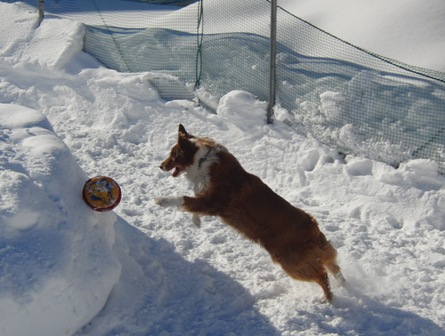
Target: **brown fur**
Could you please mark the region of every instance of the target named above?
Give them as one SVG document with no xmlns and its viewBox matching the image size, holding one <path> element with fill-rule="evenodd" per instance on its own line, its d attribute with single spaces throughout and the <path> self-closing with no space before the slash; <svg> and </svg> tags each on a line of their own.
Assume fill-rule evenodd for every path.
<svg viewBox="0 0 445 336">
<path fill-rule="evenodd" d="M 161 167 L 165 172 L 177 167 L 180 172 L 185 171 L 192 166 L 198 167 L 195 156 L 200 147 L 208 148 L 215 160 L 208 167 L 209 183 L 201 190 L 196 191 L 195 197 L 184 196 L 179 199 L 177 206 L 196 215 L 204 215 L 219 216 L 223 222 L 231 226 L 248 238 L 264 247 L 270 254 L 274 262 L 279 263 L 286 272 L 292 277 L 299 280 L 316 282 L 321 286 L 327 300 L 331 301 L 333 297 L 330 287 L 327 271 L 331 272 L 337 279 L 344 280 L 339 267 L 336 262 L 336 251 L 320 230 L 316 221 L 313 217 L 302 210 L 293 206 L 273 191 L 256 176 L 245 171 L 235 157 L 224 147 L 207 138 L 197 138 L 188 134 L 180 124 L 178 135 L 178 143 L 173 147 L 169 156 L 161 163 Z M 158 205 L 172 206 L 166 202 L 167 198 L 159 198 Z M 203 162 L 201 158 L 199 165 Z M 179 172 L 173 175 L 178 176 Z"/>
</svg>

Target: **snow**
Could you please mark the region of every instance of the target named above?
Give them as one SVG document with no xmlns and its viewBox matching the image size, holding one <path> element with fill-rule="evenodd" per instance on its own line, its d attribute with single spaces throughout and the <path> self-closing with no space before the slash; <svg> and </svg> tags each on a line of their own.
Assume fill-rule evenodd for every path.
<svg viewBox="0 0 445 336">
<path fill-rule="evenodd" d="M 277 108 L 275 124 L 265 125 L 266 104 L 245 91 L 230 91 L 217 102 L 216 115 L 188 100 L 163 101 L 149 81 L 161 75 L 148 72 L 120 73 L 103 67 L 92 57 L 82 52 L 83 25 L 75 20 L 50 16 L 36 29 L 36 9 L 20 4 L 0 3 L 0 288 L 0 335 L 11 335 L 379 335 L 445 335 L 445 178 L 437 174 L 437 164 L 428 160 L 405 161 L 398 169 L 379 162 L 351 155 L 346 157 L 283 124 L 287 111 Z M 153 200 L 158 196 L 192 194 L 191 187 L 183 177 L 174 178 L 158 168 L 176 139 L 179 122 L 192 134 L 212 137 L 226 146 L 248 171 L 260 176 L 273 190 L 316 217 L 322 229 L 337 249 L 347 284 L 345 288 L 333 287 L 336 297 L 332 304 L 321 303 L 322 295 L 317 285 L 293 281 L 274 263 L 263 249 L 245 240 L 216 218 L 204 218 L 200 230 L 194 226 L 189 214 L 158 207 Z M 377 6 L 343 0 L 338 2 L 321 1 L 310 7 L 308 1 L 295 2 L 323 24 L 343 16 L 382 30 L 396 24 L 405 27 L 414 26 L 413 16 L 402 14 L 417 12 L 419 20 L 424 18 L 422 45 L 434 55 L 410 52 L 415 36 L 400 38 L 398 49 L 406 48 L 404 54 L 416 58 L 414 65 L 433 64 L 443 51 L 440 14 L 445 8 L 439 1 L 393 1 L 378 15 Z M 97 175 L 108 175 L 121 184 L 123 199 L 113 212 L 95 213 L 82 202 L 81 189 L 88 178 Z M 336 92 L 324 92 L 321 97 L 321 113 L 333 118 L 346 97 Z M 391 35 L 349 28 L 349 32 L 377 47 L 392 49 L 386 39 Z M 346 125 L 340 138 L 353 143 Z M 389 18 L 397 11 L 401 15 L 393 23 Z M 341 19 L 332 30 L 341 32 Z"/>
<path fill-rule="evenodd" d="M 278 5 L 324 30 L 355 45 L 381 55 L 412 65 L 444 72 L 445 68 L 441 53 L 445 47 L 445 28 L 441 21 L 445 14 L 445 8 L 441 0 L 429 0 L 427 5 L 419 0 L 391 1 L 375 0 L 371 2 L 351 0 L 339 0 L 335 1 L 325 0 L 301 0 L 297 1 L 291 0 L 278 0 Z"/>
<path fill-rule="evenodd" d="M 3 335 L 50 334 L 55 335 L 72 334 L 97 314 L 102 308 L 111 290 L 120 277 L 121 266 L 112 252 L 115 236 L 113 224 L 118 216 L 111 212 L 101 216 L 89 212 L 78 196 L 86 175 L 79 167 L 67 146 L 54 134 L 47 119 L 38 111 L 12 104 L 0 104 L 1 136 L 1 201 L 0 252 L 2 271 L 0 282 L 0 330 Z M 50 329 L 48 323 L 51 317 Z"/>
</svg>

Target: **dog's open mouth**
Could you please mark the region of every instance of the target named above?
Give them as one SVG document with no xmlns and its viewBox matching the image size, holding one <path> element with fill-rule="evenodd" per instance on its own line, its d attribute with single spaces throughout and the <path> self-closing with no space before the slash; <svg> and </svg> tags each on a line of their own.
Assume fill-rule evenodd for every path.
<svg viewBox="0 0 445 336">
<path fill-rule="evenodd" d="M 175 177 L 179 176 L 183 171 L 184 170 L 180 167 L 176 166 L 174 169 L 172 176 Z"/>
</svg>

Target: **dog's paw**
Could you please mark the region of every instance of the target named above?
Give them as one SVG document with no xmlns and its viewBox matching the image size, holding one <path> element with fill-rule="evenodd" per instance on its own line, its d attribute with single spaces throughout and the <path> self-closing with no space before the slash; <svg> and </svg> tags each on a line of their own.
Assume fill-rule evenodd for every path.
<svg viewBox="0 0 445 336">
<path fill-rule="evenodd" d="M 193 214 L 192 219 L 193 224 L 198 228 L 202 227 L 201 226 L 201 220 L 199 215 Z"/>
<path fill-rule="evenodd" d="M 344 287 L 346 283 L 346 280 L 341 272 L 339 272 L 339 273 L 335 275 L 335 277 L 339 286 Z"/>
<path fill-rule="evenodd" d="M 156 204 L 163 207 L 180 207 L 183 205 L 184 201 L 182 196 L 178 197 L 160 197 L 156 199 L 155 200 Z"/>
</svg>

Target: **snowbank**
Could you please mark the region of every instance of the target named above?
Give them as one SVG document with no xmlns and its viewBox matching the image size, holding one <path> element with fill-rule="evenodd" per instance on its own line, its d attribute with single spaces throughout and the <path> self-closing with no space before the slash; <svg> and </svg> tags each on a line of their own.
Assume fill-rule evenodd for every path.
<svg viewBox="0 0 445 336">
<path fill-rule="evenodd" d="M 431 0 L 427 3 L 420 0 L 394 1 L 390 2 L 383 0 L 375 0 L 371 2 L 350 0 L 339 0 L 334 2 L 329 0 L 301 0 L 297 1 L 291 0 L 278 0 L 278 5 L 324 30 L 336 36 L 360 47 L 381 55 L 415 66 L 445 72 L 445 66 L 440 52 L 445 46 L 445 28 L 441 23 L 445 13 L 445 7 L 442 0 Z"/>
<path fill-rule="evenodd" d="M 53 132 L 48 120 L 38 111 L 12 104 L 0 104 L 0 142 L 2 157 L 0 174 L 2 182 L 0 186 L 1 201 L 0 206 L 0 263 L 1 267 L 0 288 L 0 330 L 3 335 L 27 335 L 31 331 L 37 335 L 54 335 L 71 334 L 93 318 L 104 305 L 111 290 L 119 278 L 121 267 L 111 251 L 115 240 L 114 225 L 117 216 L 112 213 L 96 214 L 84 204 L 80 195 L 87 176 L 80 168 L 66 146 Z"/>
</svg>

